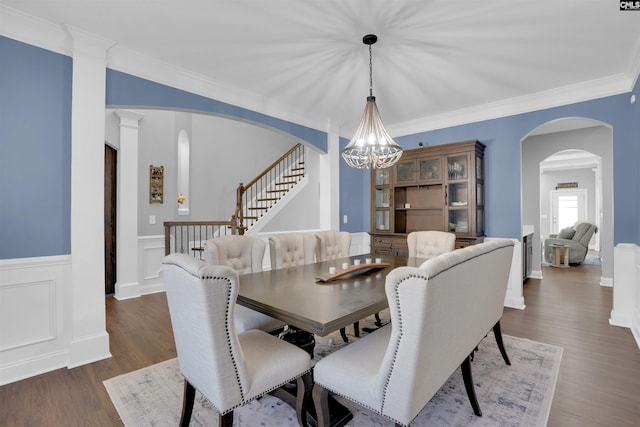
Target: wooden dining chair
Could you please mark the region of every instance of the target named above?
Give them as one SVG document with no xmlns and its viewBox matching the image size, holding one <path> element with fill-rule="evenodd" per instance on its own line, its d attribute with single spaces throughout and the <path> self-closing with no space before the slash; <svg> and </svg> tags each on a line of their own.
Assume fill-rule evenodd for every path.
<svg viewBox="0 0 640 427">
<path fill-rule="evenodd" d="M 300 426 L 307 426 L 307 409 L 312 381 L 310 372 L 311 362 L 308 352 L 263 331 L 253 330 L 236 333 L 234 314 L 239 283 L 237 272 L 228 266 L 208 266 L 202 261 L 185 254 L 174 253 L 164 258 L 162 275 L 164 280 L 180 370 L 184 378 L 183 404 L 180 426 L 189 426 L 196 390 L 200 391 L 219 415 L 218 426 L 232 426 L 234 409 L 293 381 L 297 383 L 296 407 L 297 419 Z"/>
<path fill-rule="evenodd" d="M 324 230 L 316 233 L 316 250 L 315 254 L 317 262 L 346 258 L 350 256 L 351 234 L 347 232 L 342 232 L 335 230 Z M 356 337 L 360 337 L 359 326 L 359 322 L 353 322 L 354 334 Z M 348 342 L 348 338 L 346 334 L 346 328 L 342 328 L 339 330 L 344 342 Z"/>
<path fill-rule="evenodd" d="M 237 271 L 239 275 L 262 271 L 263 262 L 266 244 L 263 240 L 243 235 L 229 235 L 210 239 L 205 242 L 203 254 L 205 263 L 209 265 L 224 265 L 232 268 Z M 259 329 L 274 334 L 281 333 L 286 323 L 246 307 L 238 305 L 235 312 L 236 331 L 241 332 L 252 329 Z"/>
</svg>

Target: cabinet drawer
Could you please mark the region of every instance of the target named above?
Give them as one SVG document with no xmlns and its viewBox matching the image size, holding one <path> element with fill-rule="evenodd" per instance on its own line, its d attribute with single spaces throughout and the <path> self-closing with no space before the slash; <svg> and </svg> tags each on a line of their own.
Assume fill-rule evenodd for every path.
<svg viewBox="0 0 640 427">
<path fill-rule="evenodd" d="M 393 238 L 389 237 L 373 237 L 373 245 L 380 246 L 385 246 L 390 247 L 393 243 Z"/>
</svg>

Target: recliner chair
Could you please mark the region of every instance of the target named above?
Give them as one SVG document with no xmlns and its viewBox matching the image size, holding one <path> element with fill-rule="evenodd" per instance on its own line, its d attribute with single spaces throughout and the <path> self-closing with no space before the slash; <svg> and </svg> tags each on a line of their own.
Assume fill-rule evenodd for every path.
<svg viewBox="0 0 640 427">
<path fill-rule="evenodd" d="M 573 226 L 563 229 L 557 234 L 552 234 L 544 241 L 544 252 L 545 260 L 549 263 L 553 261 L 554 253 L 553 244 L 569 246 L 569 264 L 579 264 L 583 262 L 588 251 L 589 242 L 594 234 L 598 232 L 598 227 L 594 224 L 582 221 L 578 221 Z"/>
</svg>

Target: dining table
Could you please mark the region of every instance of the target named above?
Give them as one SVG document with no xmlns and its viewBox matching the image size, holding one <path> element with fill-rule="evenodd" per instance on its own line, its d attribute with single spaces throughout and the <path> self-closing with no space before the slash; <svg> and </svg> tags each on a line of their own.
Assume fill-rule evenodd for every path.
<svg viewBox="0 0 640 427">
<path fill-rule="evenodd" d="M 296 330 L 304 331 L 311 335 L 325 336 L 381 311 L 389 307 L 385 291 L 385 282 L 387 274 L 396 267 L 405 266 L 418 266 L 427 259 L 390 255 L 371 255 L 362 255 L 284 268 L 251 273 L 239 276 L 239 289 L 237 303 L 280 320 Z M 352 418 L 352 414 L 334 399 L 330 399 L 331 427 L 338 427 L 344 425 Z M 286 396 L 277 395 L 287 401 Z M 316 413 L 311 413 L 313 419 Z"/>
</svg>

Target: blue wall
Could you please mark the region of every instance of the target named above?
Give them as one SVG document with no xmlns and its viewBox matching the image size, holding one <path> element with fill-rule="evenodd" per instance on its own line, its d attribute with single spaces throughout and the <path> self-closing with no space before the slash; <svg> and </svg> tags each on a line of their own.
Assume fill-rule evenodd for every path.
<svg viewBox="0 0 640 427">
<path fill-rule="evenodd" d="M 519 238 L 521 225 L 520 198 L 520 154 L 521 140 L 534 128 L 549 121 L 565 117 L 586 117 L 607 123 L 613 127 L 614 201 L 614 243 L 640 243 L 640 232 L 638 219 L 639 196 L 639 176 L 638 172 L 640 136 L 640 115 L 638 104 L 629 104 L 630 93 L 522 114 L 406 136 L 395 140 L 404 147 L 415 148 L 418 141 L 434 145 L 477 138 L 488 147 L 485 152 L 486 234 L 493 237 Z M 635 93 L 639 89 L 636 82 Z"/>
<path fill-rule="evenodd" d="M 70 254 L 71 104 L 72 61 L 69 57 L 0 37 L 0 214 L 0 259 Z M 486 144 L 486 231 L 489 236 L 519 238 L 520 231 L 520 141 L 531 130 L 548 121 L 564 117 L 587 117 L 610 124 L 613 128 L 614 204 L 615 243 L 640 243 L 640 195 L 638 165 L 640 161 L 640 115 L 638 104 L 629 104 L 629 93 L 534 112 L 400 137 L 396 139 L 406 149 L 416 147 L 418 140 L 433 145 L 475 138 Z M 323 150 L 327 151 L 327 133 L 111 70 L 107 70 L 107 105 L 124 107 L 154 107 L 206 112 L 254 122 L 291 134 Z M 353 232 L 369 231 L 369 171 L 350 169 L 341 161 L 340 172 L 340 213 L 349 215 L 349 223 L 341 226 L 343 230 Z M 348 141 L 341 139 L 340 146 L 344 147 Z M 635 93 L 640 90 L 636 82 Z"/>
<path fill-rule="evenodd" d="M 190 111 L 206 112 L 261 124 L 290 134 L 310 143 L 326 153 L 327 149 L 327 133 L 311 128 L 286 121 L 240 107 L 157 83 L 110 69 L 107 69 L 106 84 L 106 103 L 108 107 L 152 107 Z"/>
<path fill-rule="evenodd" d="M 69 57 L 41 49 L 0 36 L 0 259 L 70 254 L 71 127 L 72 61 Z"/>
</svg>

